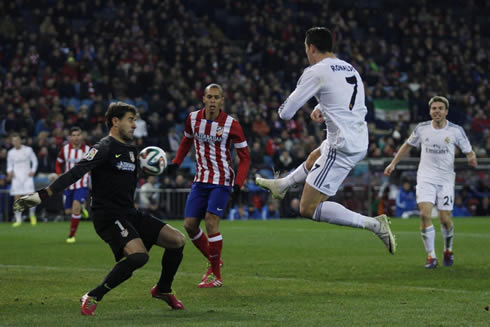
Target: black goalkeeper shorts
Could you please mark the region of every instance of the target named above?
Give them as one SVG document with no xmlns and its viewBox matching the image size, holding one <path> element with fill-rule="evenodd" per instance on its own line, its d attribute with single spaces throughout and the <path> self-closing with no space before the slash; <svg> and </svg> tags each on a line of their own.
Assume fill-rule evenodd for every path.
<svg viewBox="0 0 490 327">
<path fill-rule="evenodd" d="M 135 213 L 125 214 L 124 215 L 104 212 L 93 212 L 93 221 L 96 232 L 111 247 L 116 261 L 121 260 L 124 256 L 123 250 L 126 244 L 130 241 L 137 238 L 141 238 L 148 252 L 154 244 L 156 244 L 160 230 L 166 225 L 163 221 L 151 215 L 136 211 Z"/>
</svg>

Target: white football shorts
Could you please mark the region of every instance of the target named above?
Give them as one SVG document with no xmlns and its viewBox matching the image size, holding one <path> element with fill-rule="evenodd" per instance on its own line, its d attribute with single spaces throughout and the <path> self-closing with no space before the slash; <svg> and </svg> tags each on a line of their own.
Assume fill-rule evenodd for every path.
<svg viewBox="0 0 490 327">
<path fill-rule="evenodd" d="M 429 202 L 436 206 L 438 210 L 448 211 L 452 211 L 453 207 L 454 199 L 454 184 L 439 185 L 426 182 L 418 182 L 416 186 L 416 203 Z"/>
<path fill-rule="evenodd" d="M 307 175 L 306 182 L 311 186 L 320 192 L 329 196 L 334 196 L 339 188 L 354 166 L 365 157 L 367 151 L 355 153 L 345 153 L 338 149 L 331 148 L 326 141 L 321 144 L 321 155 L 314 164 L 312 168 Z"/>
<path fill-rule="evenodd" d="M 12 186 L 11 184 L 10 194 L 13 195 L 25 195 L 30 193 L 34 193 L 35 189 L 34 188 L 34 181 L 32 177 L 22 178 L 18 178 L 14 177 L 12 180 Z"/>
</svg>

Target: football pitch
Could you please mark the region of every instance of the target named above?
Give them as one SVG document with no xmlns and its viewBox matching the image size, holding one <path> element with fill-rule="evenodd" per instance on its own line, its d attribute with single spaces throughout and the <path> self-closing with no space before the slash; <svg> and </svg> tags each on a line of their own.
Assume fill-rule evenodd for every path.
<svg viewBox="0 0 490 327">
<path fill-rule="evenodd" d="M 185 311 L 172 311 L 164 302 L 150 298 L 150 290 L 159 278 L 162 248 L 153 247 L 148 264 L 136 272 L 132 278 L 109 293 L 99 305 L 94 317 L 81 316 L 79 298 L 102 281 L 114 264 L 111 249 L 96 235 L 91 222 L 81 221 L 76 244 L 65 244 L 69 223 L 40 223 L 34 227 L 27 224 L 15 229 L 9 224 L 0 224 L 0 326 L 288 326 L 490 326 L 490 218 L 466 218 L 455 220 L 455 264 L 451 267 L 442 267 L 442 240 L 438 221 L 434 220 L 437 233 L 436 250 L 441 263 L 436 270 L 424 270 L 425 254 L 421 240 L 418 219 L 401 220 L 393 219 L 392 228 L 398 239 L 398 253 L 390 255 L 380 240 L 367 231 L 312 222 L 308 220 L 242 221 L 223 221 L 220 228 L 224 238 L 223 261 L 223 288 L 199 290 L 196 286 L 206 269 L 204 258 L 191 242 L 187 242 L 183 261 L 174 283 L 174 289 L 185 306 Z M 169 221 L 174 226 L 183 231 L 183 221 Z"/>
</svg>

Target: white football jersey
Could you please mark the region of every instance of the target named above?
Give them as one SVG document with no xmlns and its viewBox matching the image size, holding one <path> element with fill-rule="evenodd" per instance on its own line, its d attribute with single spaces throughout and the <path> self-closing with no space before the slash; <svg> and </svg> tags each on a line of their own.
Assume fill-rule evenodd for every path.
<svg viewBox="0 0 490 327">
<path fill-rule="evenodd" d="M 417 174 L 417 181 L 430 183 L 440 185 L 454 184 L 455 180 L 454 164 L 455 154 L 455 147 L 458 146 L 464 154 L 472 151 L 471 145 L 462 127 L 448 121 L 445 127 L 441 129 L 435 129 L 432 124 L 432 120 L 418 124 L 407 141 L 409 145 L 421 148 L 421 156 Z"/>
<path fill-rule="evenodd" d="M 359 74 L 353 66 L 346 62 L 337 58 L 326 58 L 321 61 L 305 69 L 297 84 L 296 88 L 279 109 L 279 116 L 283 119 L 291 119 L 294 115 L 308 100 L 314 96 L 318 102 L 317 108 L 321 111 L 324 118 L 327 130 L 327 141 L 330 147 L 341 150 L 347 153 L 354 153 L 366 151 L 368 147 L 368 131 L 365 119 L 367 112 L 363 82 Z"/>
<path fill-rule="evenodd" d="M 36 172 L 38 165 L 38 161 L 36 156 L 31 147 L 23 145 L 19 149 L 13 148 L 8 151 L 7 158 L 7 173 L 14 172 L 14 179 L 21 179 L 23 180 L 31 177 L 28 176 L 29 172 Z"/>
</svg>

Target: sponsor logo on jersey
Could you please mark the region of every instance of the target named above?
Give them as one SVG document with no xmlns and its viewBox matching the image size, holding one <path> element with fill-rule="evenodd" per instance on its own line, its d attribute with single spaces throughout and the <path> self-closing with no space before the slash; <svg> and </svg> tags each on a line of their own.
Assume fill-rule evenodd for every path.
<svg viewBox="0 0 490 327">
<path fill-rule="evenodd" d="M 91 148 L 86 154 L 84 158 L 85 160 L 89 161 L 93 160 L 93 159 L 98 151 L 96 148 Z"/>
<path fill-rule="evenodd" d="M 432 147 L 427 147 L 426 149 L 426 153 L 437 154 L 444 154 L 449 152 L 449 150 L 448 149 L 444 147 L 444 148 L 437 144 L 433 144 Z"/>
<path fill-rule="evenodd" d="M 120 161 L 117 164 L 116 162 L 116 167 L 118 170 L 127 171 L 135 171 L 136 167 L 137 166 L 133 163 L 126 162 Z"/>
<path fill-rule="evenodd" d="M 214 136 L 205 134 L 197 133 L 194 135 L 196 136 L 194 137 L 203 142 L 213 143 L 216 142 L 220 142 L 222 141 L 222 137 L 220 136 Z"/>
<path fill-rule="evenodd" d="M 131 151 L 129 152 L 130 160 L 133 162 L 135 162 L 135 156 L 133 152 Z"/>
</svg>

